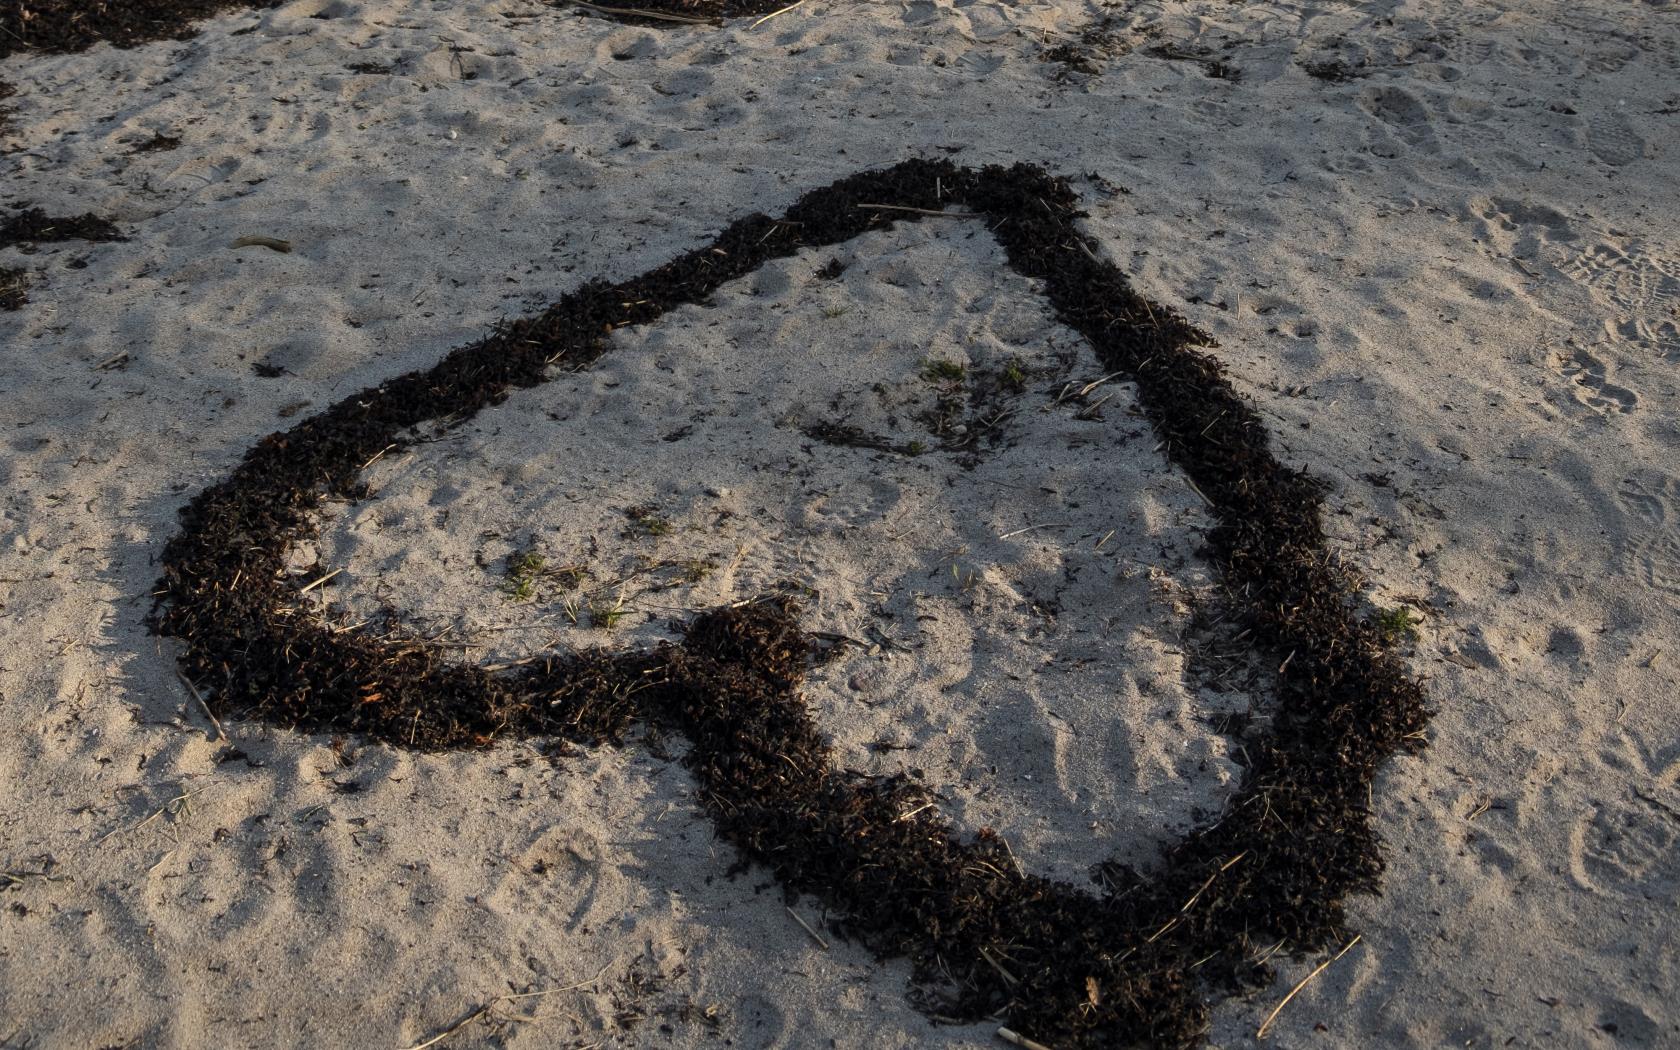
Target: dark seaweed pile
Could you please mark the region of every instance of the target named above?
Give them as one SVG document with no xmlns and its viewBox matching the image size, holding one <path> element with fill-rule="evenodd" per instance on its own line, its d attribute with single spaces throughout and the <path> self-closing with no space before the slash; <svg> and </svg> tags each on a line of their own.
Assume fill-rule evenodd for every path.
<svg viewBox="0 0 1680 1050">
<path fill-rule="evenodd" d="M 285 0 L 0 0 L 0 58 L 30 49 L 58 52 L 77 52 L 103 42 L 123 49 L 159 39 L 187 39 L 196 33 L 195 23 L 226 11 L 278 7 Z M 606 0 L 588 6 L 601 13 L 634 21 L 638 12 L 666 13 L 681 20 L 710 20 L 768 13 L 786 6 L 790 0 Z"/>
<path fill-rule="evenodd" d="M 16 212 L 0 223 L 0 249 L 16 246 L 79 240 L 94 242 L 123 241 L 127 239 L 111 221 L 90 213 L 79 216 L 50 216 L 40 208 L 28 207 Z"/>
<path fill-rule="evenodd" d="M 193 22 L 232 9 L 276 7 L 284 0 L 0 0 L 0 58 L 27 49 L 69 52 L 79 51 L 103 42 L 124 48 L 153 40 L 191 37 Z"/>
<path fill-rule="evenodd" d="M 230 477 L 199 494 L 181 512 L 182 530 L 165 547 L 155 628 L 182 640 L 181 666 L 220 713 L 311 731 L 351 731 L 413 749 L 481 748 L 508 737 L 617 744 L 634 721 L 683 735 L 705 810 L 744 864 L 767 866 L 789 891 L 819 898 L 842 931 L 880 952 L 913 960 L 917 1003 L 946 1018 L 1000 1017 L 1029 1037 L 1066 1046 L 1195 1045 L 1206 1029 L 1208 997 L 1266 980 L 1265 948 L 1316 951 L 1343 937 L 1345 895 L 1375 889 L 1382 866 L 1368 789 L 1386 757 L 1422 745 L 1426 704 L 1377 629 L 1362 619 L 1321 529 L 1321 485 L 1276 460 L 1258 414 L 1231 388 L 1204 335 L 1171 309 L 1142 299 L 1071 221 L 1079 214 L 1069 185 L 1030 165 L 970 169 L 915 159 L 807 193 L 778 219 L 754 213 L 733 223 L 711 243 L 623 283 L 588 282 L 536 316 L 509 323 L 430 368 L 381 383 L 255 445 Z M 1261 653 L 1280 667 L 1270 726 L 1243 741 L 1248 761 L 1241 789 L 1221 816 L 1169 849 L 1151 873 L 1110 872 L 1098 891 L 1025 874 L 996 834 L 959 839 L 915 779 L 873 777 L 838 767 L 799 692 L 813 644 L 790 600 L 771 598 L 700 614 L 679 644 L 632 652 L 591 651 L 498 673 L 451 661 L 421 643 L 323 621 L 299 591 L 314 579 L 286 572 L 287 547 L 312 536 L 321 501 L 364 499 L 363 466 L 427 421 L 458 420 L 608 352 L 613 330 L 650 323 L 775 259 L 905 221 L 951 206 L 979 214 L 1017 272 L 1037 281 L 1058 318 L 1087 338 L 1106 370 L 1130 376 L 1166 453 L 1212 503 L 1211 557 Z"/>
<path fill-rule="evenodd" d="M 794 0 L 543 0 L 551 6 L 563 8 L 571 4 L 614 19 L 635 24 L 664 25 L 668 27 L 671 22 L 720 23 L 725 19 L 765 15 L 794 6 Z"/>
<path fill-rule="evenodd" d="M 22 246 L 27 250 L 37 244 L 81 240 L 100 242 L 127 240 L 113 223 L 91 213 L 73 217 L 53 217 L 38 208 L 24 208 L 0 223 L 0 249 Z M 16 311 L 28 302 L 28 276 L 23 268 L 0 268 L 0 310 Z"/>
<path fill-rule="evenodd" d="M 0 267 L 0 311 L 16 311 L 28 302 L 27 289 L 27 275 L 25 270 L 21 268 Z"/>
</svg>

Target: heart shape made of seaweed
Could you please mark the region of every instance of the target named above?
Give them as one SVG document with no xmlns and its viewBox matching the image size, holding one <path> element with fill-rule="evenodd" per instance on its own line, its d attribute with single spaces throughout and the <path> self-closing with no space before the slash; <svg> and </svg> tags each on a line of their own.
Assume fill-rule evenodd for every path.
<svg viewBox="0 0 1680 1050">
<path fill-rule="evenodd" d="M 1428 714 L 1421 689 L 1406 673 L 1380 629 L 1357 615 L 1354 586 L 1329 549 L 1321 522 L 1322 485 L 1274 457 L 1261 419 L 1230 385 L 1207 337 L 1174 311 L 1142 298 L 1074 225 L 1078 201 L 1066 182 L 1030 165 L 973 169 L 916 158 L 809 191 L 777 219 L 756 213 L 732 223 L 712 242 L 626 282 L 587 282 L 538 315 L 509 323 L 429 368 L 384 381 L 256 444 L 230 476 L 191 499 L 165 552 L 153 627 L 182 641 L 180 666 L 222 713 L 292 728 L 358 732 L 402 748 L 481 748 L 508 736 L 616 743 L 637 719 L 683 735 L 704 809 L 743 862 L 766 865 L 790 893 L 811 893 L 840 917 L 841 928 L 883 955 L 909 955 L 924 993 L 944 978 L 952 988 L 934 1007 L 945 1017 L 1005 1016 L 1015 1030 L 1063 1045 L 1196 1045 L 1207 1028 L 1207 997 L 1267 979 L 1263 942 L 1316 951 L 1345 935 L 1342 899 L 1375 888 L 1382 866 L 1368 789 L 1386 757 L 1420 747 Z M 938 213 L 954 204 L 983 220 L 1017 273 L 1036 279 L 1054 315 L 1087 340 L 1106 368 L 1130 380 L 1167 456 L 1205 497 L 1215 522 L 1207 544 L 1224 592 L 1260 652 L 1279 663 L 1270 729 L 1247 742 L 1242 786 L 1220 816 L 1164 850 L 1160 867 L 1098 893 L 1023 872 L 995 834 L 958 837 L 914 782 L 839 769 L 798 691 L 813 647 L 791 600 L 768 597 L 699 614 L 679 642 L 647 650 L 557 655 L 502 672 L 445 660 L 433 649 L 324 621 L 304 600 L 302 579 L 285 571 L 285 551 L 316 534 L 314 515 L 324 498 L 365 499 L 367 465 L 429 421 L 464 419 L 564 367 L 583 368 L 608 351 L 612 330 L 650 323 L 779 257 Z"/>
</svg>

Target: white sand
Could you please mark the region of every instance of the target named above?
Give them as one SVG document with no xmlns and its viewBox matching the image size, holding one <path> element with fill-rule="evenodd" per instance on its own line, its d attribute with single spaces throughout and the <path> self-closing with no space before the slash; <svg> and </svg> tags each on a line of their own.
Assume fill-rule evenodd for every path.
<svg viewBox="0 0 1680 1050">
<path fill-rule="evenodd" d="M 228 723 L 247 761 L 232 761 L 141 621 L 175 509 L 261 435 L 378 379 L 414 369 L 590 276 L 626 277 L 841 174 L 952 146 L 959 164 L 1027 160 L 1083 180 L 1091 230 L 1144 290 L 1217 333 L 1237 386 L 1259 404 L 1286 456 L 1332 482 L 1330 525 L 1383 606 L 1410 603 L 1423 619 L 1412 662 L 1440 710 L 1426 755 L 1396 762 L 1375 788 L 1391 862 L 1383 896 L 1354 903 L 1362 942 L 1290 1003 L 1268 1040 L 1282 1046 L 1662 1046 L 1680 1033 L 1680 216 L 1680 9 L 1671 3 L 1158 3 L 1115 8 L 1113 31 L 1139 45 L 1089 77 L 1037 59 L 1103 13 L 1083 4 L 810 4 L 755 28 L 643 30 L 515 1 L 300 3 L 222 18 L 193 41 L 5 62 L 20 90 L 2 201 L 113 216 L 133 241 L 0 252 L 0 264 L 38 270 L 24 311 L 0 315 L 4 498 L 0 527 L 0 865 L 0 1046 L 412 1046 L 498 995 L 575 987 L 500 1004 L 442 1046 L 993 1046 L 991 1026 L 935 1027 L 904 1002 L 904 969 L 842 944 L 819 950 L 760 872 L 724 879 L 731 857 L 690 802 L 687 774 L 634 745 L 550 763 L 529 746 L 430 757 Z M 809 695 L 845 761 L 864 769 L 923 768 L 960 826 L 998 828 L 1030 869 L 1073 877 L 1107 854 L 1138 863 L 1225 796 L 1237 775 L 1207 718 L 1241 699 L 1198 691 L 1185 678 L 1187 600 L 1210 583 L 1196 558 L 1199 502 L 1162 462 L 1123 385 L 1093 421 L 1053 396 L 1096 366 L 971 223 L 930 222 L 777 263 L 619 344 L 593 371 L 518 396 L 441 441 L 374 470 L 381 496 L 332 520 L 320 554 L 346 574 L 330 598 L 368 612 L 388 603 L 482 659 L 667 636 L 669 619 L 788 579 L 817 588 L 808 624 L 872 642 L 814 679 Z M 835 417 L 903 442 L 922 439 L 929 356 L 994 371 L 1018 357 L 1030 373 L 999 447 L 970 472 L 940 451 L 911 458 L 820 444 L 800 428 Z M 656 592 L 631 584 L 613 633 L 572 626 L 558 587 L 522 604 L 500 592 L 502 558 L 527 540 L 612 582 L 638 558 L 711 561 L 704 579 Z M 1241 1047 L 1312 959 L 1253 999 L 1218 1006 L 1212 1044 Z M 1144 54 L 1156 42 L 1217 48 L 1240 83 Z M 626 541 L 624 508 L 653 504 L 671 531 Z M 1365 66 L 1362 80 L 1324 84 L 1299 67 L 1332 58 Z M 293 254 L 227 247 L 245 233 L 291 239 Z M 183 137 L 179 150 L 129 155 L 154 130 Z M 394 64 L 391 76 L 348 73 L 363 60 Z"/>
</svg>

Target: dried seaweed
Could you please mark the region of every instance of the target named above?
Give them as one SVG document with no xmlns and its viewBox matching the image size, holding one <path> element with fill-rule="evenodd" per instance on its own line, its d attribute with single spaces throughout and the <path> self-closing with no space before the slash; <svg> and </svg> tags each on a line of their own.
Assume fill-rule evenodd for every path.
<svg viewBox="0 0 1680 1050">
<path fill-rule="evenodd" d="M 1076 39 L 1048 47 L 1040 53 L 1040 61 L 1058 63 L 1063 67 L 1057 77 L 1063 79 L 1075 72 L 1090 75 L 1100 75 L 1109 59 L 1129 53 L 1136 44 L 1132 39 L 1114 29 L 1115 21 L 1108 16 L 1087 26 Z"/>
<path fill-rule="evenodd" d="M 122 49 L 161 39 L 185 39 L 195 35 L 197 22 L 228 11 L 277 8 L 285 0 L 122 0 L 115 2 L 80 0 L 0 0 L 0 58 L 32 49 L 55 52 L 77 52 L 103 42 Z M 703 23 L 728 18 L 775 13 L 789 6 L 780 0 L 630 0 L 621 6 L 586 4 L 578 5 L 623 21 L 658 24 L 671 21 Z M 391 72 L 369 64 L 366 72 Z"/>
<path fill-rule="evenodd" d="M 21 245 L 30 245 L 78 240 L 97 242 L 123 241 L 127 239 L 112 222 L 91 213 L 70 217 L 57 217 L 48 215 L 40 208 L 29 207 L 18 212 L 0 223 L 0 249 Z"/>
<path fill-rule="evenodd" d="M 116 2 L 90 2 L 86 0 L 0 0 L 0 58 L 29 49 L 63 52 L 79 51 L 103 42 L 123 49 L 154 40 L 192 36 L 192 23 L 227 10 L 276 7 L 284 0 L 120 0 Z"/>
<path fill-rule="evenodd" d="M 635 721 L 684 737 L 703 807 L 743 865 L 767 866 L 790 893 L 819 898 L 839 930 L 879 952 L 912 960 L 917 1003 L 945 1018 L 1005 1017 L 1014 1031 L 1062 1046 L 1196 1045 L 1207 1027 L 1207 998 L 1269 979 L 1264 961 L 1279 942 L 1298 953 L 1343 940 L 1345 896 L 1375 889 L 1383 864 L 1370 809 L 1370 784 L 1386 757 L 1422 745 L 1425 701 L 1378 629 L 1358 614 L 1353 586 L 1331 555 L 1321 524 L 1322 485 L 1274 457 L 1262 419 L 1228 382 L 1208 337 L 1171 309 L 1141 298 L 1074 223 L 1077 201 L 1067 183 L 1029 165 L 964 169 L 943 161 L 913 160 L 849 177 L 801 197 L 780 219 L 754 213 L 731 224 L 710 243 L 618 284 L 587 282 L 538 315 L 506 324 L 427 369 L 387 380 L 256 444 L 229 477 L 192 498 L 164 551 L 154 627 L 181 640 L 180 665 L 218 714 L 317 732 L 358 732 L 405 748 L 481 748 L 511 737 L 616 744 Z M 916 779 L 873 777 L 838 767 L 799 691 L 816 643 L 785 595 L 718 609 L 694 618 L 681 642 L 646 650 L 560 654 L 499 673 L 451 661 L 418 640 L 338 623 L 309 604 L 314 576 L 287 573 L 287 548 L 312 536 L 321 501 L 366 499 L 363 466 L 427 421 L 465 418 L 563 370 L 584 368 L 610 350 L 613 330 L 652 323 L 676 306 L 705 302 L 721 285 L 798 250 L 827 247 L 953 206 L 977 215 L 1002 245 L 1011 268 L 1038 284 L 1058 319 L 1084 336 L 1104 368 L 1132 380 L 1164 452 L 1206 497 L 1216 522 L 1207 542 L 1229 602 L 1276 679 L 1269 728 L 1249 732 L 1243 785 L 1221 815 L 1171 847 L 1148 874 L 1105 866 L 1095 890 L 1023 873 L 997 833 L 960 838 Z"/>
<path fill-rule="evenodd" d="M 9 311 L 16 311 L 28 302 L 27 292 L 28 288 L 27 273 L 23 268 L 0 267 L 0 310 Z"/>
<path fill-rule="evenodd" d="M 1215 57 L 1213 51 L 1204 47 L 1182 46 L 1171 42 L 1149 48 L 1147 53 L 1152 56 L 1170 61 L 1190 61 L 1199 64 L 1207 77 L 1237 82 L 1242 79 L 1241 70 L 1222 60 Z"/>
</svg>

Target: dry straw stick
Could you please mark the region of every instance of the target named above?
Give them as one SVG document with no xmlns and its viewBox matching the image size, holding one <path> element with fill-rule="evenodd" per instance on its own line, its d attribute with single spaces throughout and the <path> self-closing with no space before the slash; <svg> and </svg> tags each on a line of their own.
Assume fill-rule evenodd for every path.
<svg viewBox="0 0 1680 1050">
<path fill-rule="evenodd" d="M 1256 1034 L 1256 1039 L 1263 1039 L 1269 1028 L 1286 1005 L 1310 982 L 1354 947 L 1361 939 L 1361 935 L 1356 935 L 1336 955 L 1320 964 L 1297 984 L 1292 989 L 1272 1011 L 1260 1026 Z"/>
<path fill-rule="evenodd" d="M 298 593 L 301 594 L 307 593 L 323 585 L 341 573 L 344 569 L 340 568 L 332 571 L 301 588 Z"/>
<path fill-rule="evenodd" d="M 1011 531 L 1006 533 L 1000 534 L 999 539 L 1008 539 L 1021 534 L 1038 529 L 1044 528 L 1061 527 L 1055 523 L 1041 523 L 1043 524 L 1031 525 Z"/>
<path fill-rule="evenodd" d="M 425 1041 L 404 1049 L 406 1050 L 425 1050 L 464 1028 L 472 1022 L 486 1015 L 497 1005 L 525 999 L 541 997 L 557 993 L 579 989 L 595 983 L 616 961 L 616 957 L 610 961 L 592 978 L 572 985 L 533 992 L 503 995 L 495 997 L 469 1012 L 460 1019 Z M 514 1016 L 510 1019 L 529 1021 L 538 1018 Z"/>
<path fill-rule="evenodd" d="M 782 14 L 789 12 L 803 5 L 807 0 L 796 0 L 796 2 L 769 13 L 754 21 L 748 28 L 753 30 L 763 23 Z"/>
<path fill-rule="evenodd" d="M 720 20 L 713 18 L 695 17 L 637 8 L 627 8 L 599 5 L 579 0 L 558 0 L 585 9 L 609 15 L 637 17 L 688 24 L 718 25 Z M 556 3 L 548 6 L 558 6 Z"/>
<path fill-rule="evenodd" d="M 830 945 L 806 920 L 790 907 L 785 906 L 788 913 L 814 940 L 824 951 L 829 950 Z"/>
<path fill-rule="evenodd" d="M 185 791 L 171 799 L 144 819 L 129 827 L 118 826 L 96 840 L 99 844 L 121 832 L 132 832 L 144 827 L 168 811 L 172 817 L 185 813 L 190 813 L 190 799 L 205 788 L 201 788 L 190 791 Z"/>
<path fill-rule="evenodd" d="M 859 203 L 853 207 L 863 210 L 874 210 L 903 212 L 943 218 L 960 219 L 979 217 L 980 213 L 968 212 L 954 212 L 901 205 L 878 203 Z"/>
<path fill-rule="evenodd" d="M 1000 1039 L 1024 1050 L 1050 1050 L 1050 1048 L 1041 1043 L 1026 1037 L 1006 1027 L 1000 1027 L 996 1033 Z"/>
<path fill-rule="evenodd" d="M 449 1036 L 485 1014 L 500 1000 L 496 999 L 486 1003 L 471 1011 L 458 1021 L 431 1038 L 407 1048 L 405 1050 L 424 1050 L 440 1042 Z"/>
<path fill-rule="evenodd" d="M 199 690 L 189 678 L 178 669 L 176 673 L 181 682 L 186 686 L 214 727 L 219 741 L 224 741 L 228 739 L 222 724 L 212 710 Z"/>
</svg>

